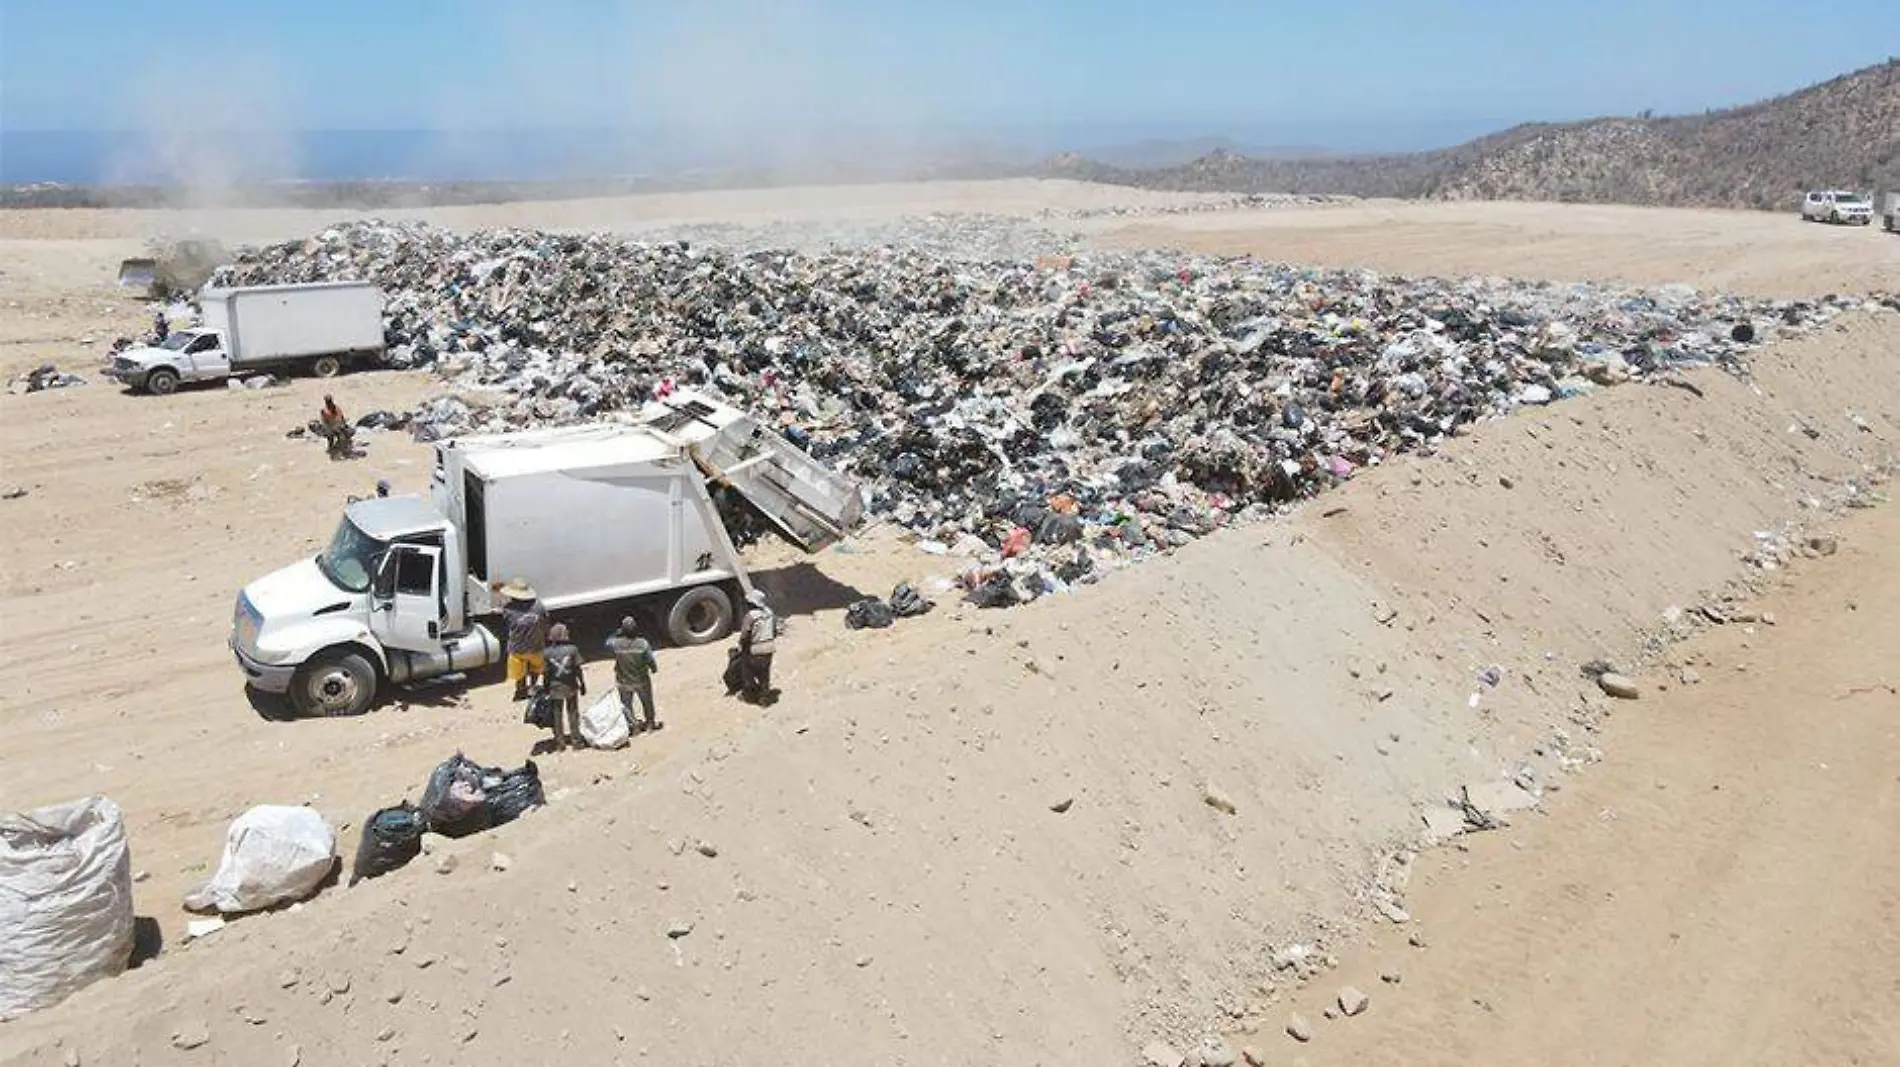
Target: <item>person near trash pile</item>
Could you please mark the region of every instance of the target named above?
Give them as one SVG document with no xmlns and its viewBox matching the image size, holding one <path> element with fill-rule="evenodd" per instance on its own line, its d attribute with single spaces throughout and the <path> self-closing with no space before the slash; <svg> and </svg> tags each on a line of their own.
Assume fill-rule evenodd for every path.
<svg viewBox="0 0 1900 1067">
<path fill-rule="evenodd" d="M 168 338 L 170 330 L 169 320 L 164 311 L 160 310 L 154 314 L 153 332 L 157 342 L 162 343 Z"/>
<path fill-rule="evenodd" d="M 507 635 L 507 678 L 515 683 L 514 701 L 527 700 L 529 680 L 539 683 L 546 673 L 545 650 L 549 634 L 549 617 L 536 592 L 524 579 L 517 577 L 506 583 L 495 582 L 490 586 L 504 598 L 502 615 Z"/>
<path fill-rule="evenodd" d="M 629 616 L 622 619 L 618 630 L 606 640 L 606 648 L 614 656 L 616 686 L 624 717 L 630 732 L 654 731 L 663 728 L 656 715 L 651 675 L 659 670 L 650 642 L 639 635 L 636 618 Z M 642 709 L 644 722 L 634 719 L 633 708 L 636 697 Z"/>
<path fill-rule="evenodd" d="M 329 457 L 333 459 L 346 458 L 351 452 L 353 441 L 353 430 L 347 417 L 330 395 L 326 394 L 318 422 L 319 432 L 326 438 Z"/>
<path fill-rule="evenodd" d="M 770 607 L 763 590 L 754 589 L 746 596 L 750 609 L 742 620 L 739 636 L 739 650 L 742 669 L 740 674 L 742 699 L 756 703 L 769 701 L 778 695 L 771 685 L 771 670 L 778 627 L 777 617 Z"/>
<path fill-rule="evenodd" d="M 553 730 L 556 749 L 563 750 L 581 744 L 579 698 L 587 693 L 581 651 L 571 642 L 568 627 L 561 622 L 548 627 L 544 655 L 548 693 L 559 701 L 561 710 L 554 717 Z"/>
</svg>

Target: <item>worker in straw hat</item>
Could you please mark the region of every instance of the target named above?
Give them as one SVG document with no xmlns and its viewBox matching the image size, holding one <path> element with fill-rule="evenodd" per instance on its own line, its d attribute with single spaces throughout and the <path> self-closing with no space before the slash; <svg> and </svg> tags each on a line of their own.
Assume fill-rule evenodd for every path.
<svg viewBox="0 0 1900 1067">
<path fill-rule="evenodd" d="M 546 667 L 544 655 L 549 627 L 549 617 L 536 592 L 523 578 L 517 577 L 505 583 L 494 582 L 490 585 L 504 600 L 502 615 L 507 634 L 507 678 L 515 683 L 514 700 L 527 699 L 530 678 L 537 684 L 544 678 Z"/>
</svg>

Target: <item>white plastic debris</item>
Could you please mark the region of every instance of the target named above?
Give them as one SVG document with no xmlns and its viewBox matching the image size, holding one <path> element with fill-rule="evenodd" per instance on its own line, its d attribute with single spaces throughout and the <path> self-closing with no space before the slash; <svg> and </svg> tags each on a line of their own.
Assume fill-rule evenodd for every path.
<svg viewBox="0 0 1900 1067">
<path fill-rule="evenodd" d="M 335 834 L 319 813 L 304 807 L 266 805 L 250 809 L 231 824 L 219 868 L 212 878 L 186 896 L 184 906 L 193 911 L 232 914 L 251 912 L 302 899 L 313 894 L 336 867 Z"/>
</svg>

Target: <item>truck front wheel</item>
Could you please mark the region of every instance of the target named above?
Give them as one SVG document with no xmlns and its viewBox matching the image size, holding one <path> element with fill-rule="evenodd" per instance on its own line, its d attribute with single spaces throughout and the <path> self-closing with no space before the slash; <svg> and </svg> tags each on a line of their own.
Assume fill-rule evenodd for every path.
<svg viewBox="0 0 1900 1067">
<path fill-rule="evenodd" d="M 145 383 L 146 390 L 153 395 L 169 395 L 175 392 L 179 383 L 179 376 L 173 369 L 161 367 L 153 370 L 148 374 Z"/>
<path fill-rule="evenodd" d="M 338 717 L 359 715 L 368 710 L 376 692 L 376 671 L 362 655 L 352 652 L 326 654 L 314 659 L 298 670 L 292 681 L 289 695 L 294 708 L 301 715 L 311 717 Z"/>
<path fill-rule="evenodd" d="M 341 360 L 334 356 L 323 356 L 314 361 L 311 366 L 313 374 L 320 378 L 331 378 L 337 376 L 342 370 Z"/>
<path fill-rule="evenodd" d="M 718 640 L 732 631 L 733 606 L 725 590 L 715 586 L 702 586 L 684 591 L 668 610 L 667 625 L 669 637 L 677 646 L 698 646 Z"/>
</svg>

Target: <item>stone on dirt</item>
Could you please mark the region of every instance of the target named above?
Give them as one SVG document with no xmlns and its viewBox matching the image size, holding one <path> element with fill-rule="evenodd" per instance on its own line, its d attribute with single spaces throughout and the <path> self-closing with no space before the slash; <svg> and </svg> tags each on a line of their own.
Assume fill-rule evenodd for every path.
<svg viewBox="0 0 1900 1067">
<path fill-rule="evenodd" d="M 1199 1062 L 1202 1067 L 1234 1067 L 1238 1055 L 1224 1042 L 1217 1038 L 1208 1038 L 1199 1049 Z"/>
<path fill-rule="evenodd" d="M 1350 985 L 1341 989 L 1336 997 L 1340 1011 L 1346 1016 L 1350 1017 L 1362 1014 L 1367 1008 L 1369 1004 L 1369 997 L 1362 991 Z"/>
<path fill-rule="evenodd" d="M 1290 1017 L 1285 1029 L 1288 1035 L 1297 1041 L 1304 1043 L 1312 1040 L 1313 1032 L 1310 1022 L 1302 1015 L 1296 1013 Z"/>
<path fill-rule="evenodd" d="M 1638 687 L 1634 681 L 1618 673 L 1607 672 L 1598 676 L 1597 683 L 1604 693 L 1619 699 L 1637 699 L 1640 695 Z"/>
<path fill-rule="evenodd" d="M 176 1048 L 183 1050 L 192 1050 L 203 1046 L 209 1042 L 210 1036 L 207 1024 L 198 1020 L 192 1020 L 181 1024 L 171 1035 L 171 1044 Z"/>
</svg>

